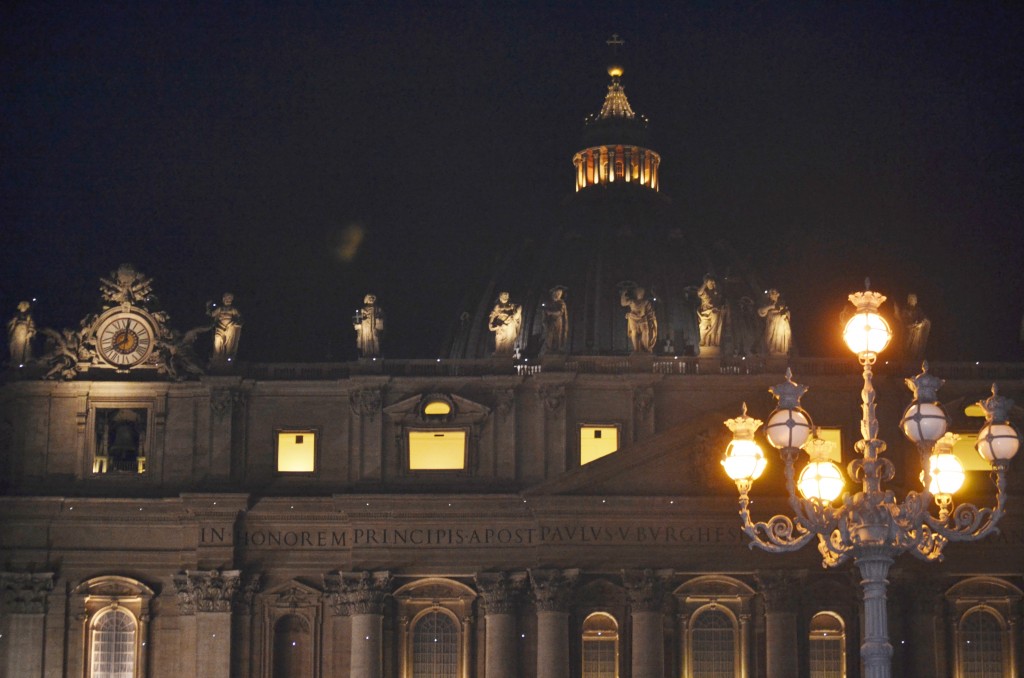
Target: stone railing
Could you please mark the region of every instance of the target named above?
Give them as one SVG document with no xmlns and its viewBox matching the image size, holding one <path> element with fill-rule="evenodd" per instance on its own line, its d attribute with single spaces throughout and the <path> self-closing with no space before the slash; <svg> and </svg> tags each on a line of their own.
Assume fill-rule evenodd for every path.
<svg viewBox="0 0 1024 678">
<path fill-rule="evenodd" d="M 798 376 L 860 375 L 861 368 L 855 359 L 843 358 L 798 358 L 769 362 L 759 358 L 707 360 L 689 356 L 569 356 L 564 359 L 542 359 L 538 362 L 516 361 L 509 359 L 423 359 L 399 360 L 385 359 L 339 363 L 263 363 L 240 365 L 240 373 L 247 378 L 262 380 L 334 380 L 358 376 L 421 377 L 441 377 L 515 375 L 526 377 L 552 373 L 607 374 L 652 373 L 666 375 L 749 375 L 782 373 L 788 364 Z M 931 372 L 947 379 L 1024 379 L 1024 363 L 942 362 L 931 364 Z M 921 367 L 915 363 L 891 361 L 876 365 L 875 373 L 902 376 L 914 375 Z"/>
</svg>

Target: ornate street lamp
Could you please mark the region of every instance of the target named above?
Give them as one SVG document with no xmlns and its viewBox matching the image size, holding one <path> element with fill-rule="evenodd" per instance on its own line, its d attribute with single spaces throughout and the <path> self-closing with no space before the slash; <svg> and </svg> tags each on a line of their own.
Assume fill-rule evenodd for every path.
<svg viewBox="0 0 1024 678">
<path fill-rule="evenodd" d="M 854 446 L 860 456 L 846 467 L 851 480 L 862 483 L 860 491 L 844 494 L 838 506 L 834 503 L 844 487 L 842 472 L 830 459 L 826 444 L 811 435 L 813 429 L 809 415 L 800 406 L 800 398 L 808 388 L 795 383 L 788 369 L 785 382 L 770 389 L 778 402 L 764 429 L 769 443 L 779 449 L 784 464 L 788 499 L 794 516 L 775 515 L 766 522 L 751 521 L 748 491 L 767 463 L 753 436 L 762 422 L 747 416 L 745 404 L 742 416 L 725 422 L 734 435 L 722 464 L 737 486 L 743 531 L 752 539 L 751 545 L 773 553 L 793 552 L 816 538 L 824 567 L 833 567 L 852 559 L 861 572 L 865 617 L 861 654 L 866 678 L 890 678 L 892 649 L 888 635 L 886 600 L 887 573 L 896 556 L 906 551 L 926 561 L 941 560 L 943 547 L 950 541 L 976 541 L 993 532 L 1004 514 L 1008 467 L 1019 446 L 1020 436 L 1007 417 L 1013 402 L 999 395 L 994 384 L 989 398 L 979 404 L 986 413 L 986 424 L 979 434 L 977 452 L 992 465 L 997 492 L 995 508 L 978 508 L 970 503 L 954 506 L 952 496 L 962 483 L 965 471 L 951 451 L 957 436 L 946 433 L 947 419 L 935 395 L 943 381 L 929 374 L 926 362 L 920 375 L 905 381 L 915 396 L 900 422 L 903 433 L 919 448 L 922 490 L 909 492 L 899 504 L 890 490 L 883 490 L 882 484 L 895 476 L 894 464 L 882 456 L 886 444 L 879 439 L 871 366 L 892 337 L 890 329 L 877 310 L 886 298 L 877 292 L 867 291 L 849 295 L 857 311 L 844 328 L 844 338 L 863 366 L 861 440 Z M 797 480 L 795 464 L 801 448 L 806 446 L 811 459 Z M 932 499 L 938 505 L 938 517 L 931 513 Z"/>
</svg>

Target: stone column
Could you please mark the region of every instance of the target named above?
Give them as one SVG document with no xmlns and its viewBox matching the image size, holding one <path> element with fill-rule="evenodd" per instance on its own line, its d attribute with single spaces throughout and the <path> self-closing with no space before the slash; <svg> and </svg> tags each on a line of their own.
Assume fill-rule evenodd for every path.
<svg viewBox="0 0 1024 678">
<path fill-rule="evenodd" d="M 526 573 L 481 573 L 476 575 L 477 588 L 481 594 L 485 607 L 485 678 L 517 678 L 517 672 L 516 612 L 519 595 L 525 586 Z"/>
<path fill-rule="evenodd" d="M 351 658 L 350 675 L 354 678 L 381 678 L 383 674 L 383 624 L 384 606 L 390 591 L 392 580 L 390 573 L 386 571 L 365 572 L 341 573 L 340 580 L 342 600 L 351 620 Z"/>
<path fill-rule="evenodd" d="M 670 570 L 648 570 L 624 570 L 622 574 L 623 580 L 630 602 L 632 625 L 631 664 L 633 678 L 664 678 L 665 673 L 664 660 L 664 634 L 663 607 L 667 582 L 674 573 Z"/>
<path fill-rule="evenodd" d="M 800 586 L 805 576 L 804 572 L 778 571 L 758 571 L 756 578 L 759 590 L 765 600 L 765 633 L 767 649 L 766 665 L 768 678 L 787 678 L 798 675 L 798 649 L 797 616 Z"/>
<path fill-rule="evenodd" d="M 236 570 L 187 571 L 173 577 L 181 614 L 195 617 L 196 636 L 194 665 L 196 675 L 201 675 L 205 678 L 231 678 L 232 632 L 232 608 L 240 583 L 240 572 Z M 183 666 L 187 664 L 187 657 Z"/>
<path fill-rule="evenodd" d="M 573 590 L 579 575 L 579 569 L 563 570 L 544 569 L 528 571 L 537 612 L 537 665 L 536 678 L 563 678 L 569 675 L 568 637 L 568 610 Z"/>
<path fill-rule="evenodd" d="M 54 588 L 54 573 L 5 573 L 0 573 L 0 592 L 5 620 L 6 636 L 3 640 L 6 650 L 4 657 L 3 675 L 30 678 L 41 678 L 43 674 L 45 645 L 44 638 L 47 594 Z"/>
</svg>

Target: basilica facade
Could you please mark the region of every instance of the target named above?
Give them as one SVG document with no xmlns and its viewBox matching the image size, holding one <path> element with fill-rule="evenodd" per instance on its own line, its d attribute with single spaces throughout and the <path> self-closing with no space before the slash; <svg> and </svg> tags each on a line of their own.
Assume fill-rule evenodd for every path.
<svg viewBox="0 0 1024 678">
<path fill-rule="evenodd" d="M 456 330 L 443 360 L 400 360 L 378 355 L 384 317 L 371 294 L 355 325 L 361 358 L 347 363 L 239 363 L 236 351 L 246 338 L 233 298 L 209 309 L 211 326 L 181 333 L 152 301 L 153 280 L 125 265 L 103 281 L 102 310 L 73 330 L 39 332 L 33 361 L 27 324 L 10 333 L 13 359 L 0 391 L 2 461 L 0 675 L 10 678 L 233 678 L 839 678 L 861 676 L 865 612 L 856 568 L 825 568 L 814 546 L 782 555 L 751 549 L 738 512 L 737 489 L 720 464 L 733 436 L 723 423 L 742 412 L 767 421 L 786 370 L 807 390 L 802 401 L 832 459 L 845 465 L 859 456 L 861 368 L 856 359 L 795 357 L 788 344 L 788 313 L 751 273 L 714 279 L 721 251 L 702 249 L 677 228 L 659 190 L 660 155 L 648 147 L 646 124 L 625 99 L 621 67 L 613 65 L 604 107 L 588 124 L 583 149 L 573 158 L 577 201 L 544 252 L 515 255 L 536 262 L 521 279 L 498 272 Z M 1021 473 L 1008 475 L 1009 508 L 998 529 L 976 543 L 949 543 L 940 564 L 902 556 L 888 573 L 888 621 L 894 676 L 1009 677 L 1019 676 L 1024 563 Z M 940 395 L 966 479 L 954 505 L 996 503 L 988 466 L 973 449 L 985 415 L 975 407 L 996 381 L 1004 396 L 1024 398 L 1024 364 L 931 364 L 944 383 Z M 899 497 L 920 488 L 918 452 L 897 427 L 912 396 L 903 384 L 921 365 L 895 359 L 876 368 L 877 411 L 893 472 L 887 486 Z M 783 464 L 775 452 L 750 495 L 754 521 L 791 510 Z"/>
</svg>

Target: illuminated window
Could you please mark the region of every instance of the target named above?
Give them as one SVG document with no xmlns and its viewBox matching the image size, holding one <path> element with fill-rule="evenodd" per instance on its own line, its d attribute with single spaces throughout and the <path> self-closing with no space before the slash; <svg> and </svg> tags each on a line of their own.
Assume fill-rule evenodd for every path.
<svg viewBox="0 0 1024 678">
<path fill-rule="evenodd" d="M 818 437 L 826 441 L 833 443 L 834 447 L 828 457 L 831 461 L 838 464 L 842 464 L 842 432 L 841 428 L 835 427 L 828 427 L 818 426 L 817 431 Z"/>
<path fill-rule="evenodd" d="M 692 654 L 693 678 L 735 678 L 737 669 L 736 632 L 732 620 L 723 610 L 711 608 L 704 611 L 693 620 L 692 635 Z"/>
<path fill-rule="evenodd" d="M 953 453 L 959 460 L 963 466 L 965 471 L 983 471 L 987 472 L 991 471 L 991 465 L 976 451 L 975 446 L 978 440 L 977 432 L 971 432 L 969 433 L 958 433 L 960 439 L 954 444 Z"/>
<path fill-rule="evenodd" d="M 423 409 L 423 414 L 427 416 L 446 416 L 452 414 L 452 407 L 450 403 L 439 399 L 437 400 L 432 400 L 426 403 Z"/>
<path fill-rule="evenodd" d="M 582 642 L 582 678 L 618 678 L 618 626 L 614 618 L 606 613 L 598 612 L 589 615 L 583 623 Z"/>
<path fill-rule="evenodd" d="M 408 434 L 409 470 L 462 470 L 466 468 L 466 442 L 467 438 L 465 430 L 410 430 Z"/>
<path fill-rule="evenodd" d="M 999 618 L 988 609 L 976 609 L 966 614 L 961 621 L 959 632 L 961 667 L 960 675 L 964 678 L 1001 678 L 1005 675 L 1003 657 L 1003 629 Z"/>
<path fill-rule="evenodd" d="M 412 675 L 416 678 L 458 678 L 459 643 L 459 632 L 455 622 L 446 612 L 434 611 L 424 615 L 416 622 L 413 634 L 413 670 Z"/>
<path fill-rule="evenodd" d="M 137 624 L 132 614 L 124 609 L 114 607 L 103 611 L 93 617 L 90 632 L 90 661 L 92 678 L 135 678 L 137 659 Z"/>
<path fill-rule="evenodd" d="M 146 471 L 148 440 L 149 409 L 142 407 L 105 407 L 94 409 L 94 450 L 92 470 L 94 474 L 141 474 Z"/>
<path fill-rule="evenodd" d="M 619 430 L 617 425 L 580 425 L 580 464 L 584 465 L 614 452 L 619 448 Z"/>
<path fill-rule="evenodd" d="M 316 471 L 316 432 L 311 430 L 289 430 L 277 432 L 277 472 L 282 473 L 311 473 Z"/>
<path fill-rule="evenodd" d="M 810 678 L 845 678 L 845 639 L 844 624 L 841 618 L 833 612 L 820 612 L 811 619 L 809 640 L 810 668 Z"/>
</svg>

